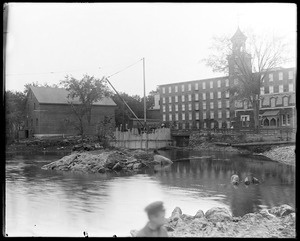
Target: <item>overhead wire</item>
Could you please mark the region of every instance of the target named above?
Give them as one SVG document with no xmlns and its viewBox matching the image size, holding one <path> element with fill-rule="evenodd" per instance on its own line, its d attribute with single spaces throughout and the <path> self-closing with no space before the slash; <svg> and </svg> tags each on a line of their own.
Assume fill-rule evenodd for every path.
<svg viewBox="0 0 300 241">
<path fill-rule="evenodd" d="M 86 68 L 85 70 L 81 69 L 83 70 L 74 70 L 58 71 L 43 72 L 41 73 L 29 73 L 13 74 L 6 74 L 6 76 L 14 76 L 29 75 L 38 75 L 51 74 L 62 73 L 73 72 L 86 71 Z M 92 68 L 95 69 L 99 69 L 100 67 L 96 68 Z"/>
<path fill-rule="evenodd" d="M 146 127 L 145 123 L 142 123 L 141 121 L 134 112 L 123 98 L 114 87 L 109 80 L 109 78 L 133 66 L 142 60 L 143 60 L 143 58 L 130 65 L 126 67 L 121 70 L 118 71 L 113 74 L 108 76 L 109 77 L 105 77 L 106 80 L 110 85 L 116 93 L 118 96 L 130 111 L 134 116 L 139 123 L 146 129 Z"/>
<path fill-rule="evenodd" d="M 16 74 L 18 73 L 12 74 L 4 74 L 7 76 L 14 76 L 31 75 L 36 75 L 53 74 L 62 73 L 73 72 L 77 72 L 84 71 L 87 69 L 83 70 L 84 69 L 80 70 L 76 69 L 78 70 L 73 70 L 57 71 L 53 71 L 37 73 L 22 73 Z M 142 60 L 141 58 L 140 60 L 139 60 L 128 66 L 108 76 L 107 78 L 111 77 L 119 73 L 124 71 L 129 68 L 133 66 Z M 100 69 L 100 67 L 96 68 L 92 68 L 95 69 Z"/>
<path fill-rule="evenodd" d="M 124 71 L 129 68 L 133 66 L 139 62 L 143 60 L 144 59 L 141 59 L 132 64 L 114 73 L 108 76 L 107 78 L 109 78 L 119 73 Z"/>
</svg>

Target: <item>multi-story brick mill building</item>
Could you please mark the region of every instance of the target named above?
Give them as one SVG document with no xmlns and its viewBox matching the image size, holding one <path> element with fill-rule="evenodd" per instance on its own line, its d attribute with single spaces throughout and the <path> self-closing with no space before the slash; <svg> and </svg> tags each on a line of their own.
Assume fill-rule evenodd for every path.
<svg viewBox="0 0 300 241">
<path fill-rule="evenodd" d="M 233 61 L 235 57 L 236 52 L 245 47 L 246 36 L 238 29 L 231 39 L 232 43 L 232 54 L 228 56 L 229 72 L 229 76 L 208 79 L 196 80 L 161 85 L 159 86 L 160 98 L 160 106 L 161 122 L 172 124 L 178 129 L 227 128 L 234 127 L 239 128 L 250 127 L 254 127 L 253 113 L 251 105 L 246 101 L 232 101 L 228 90 L 229 86 L 235 85 L 236 78 L 236 66 Z M 269 71 L 264 81 L 264 85 L 261 89 L 260 98 L 260 123 L 263 128 L 275 127 L 296 127 L 295 90 L 295 68 L 277 68 Z M 251 56 L 245 52 L 245 56 L 243 56 L 247 66 L 251 69 Z"/>
<path fill-rule="evenodd" d="M 259 115 L 261 127 L 265 128 L 288 127 L 296 128 L 296 117 L 295 94 L 295 68 L 279 68 L 268 72 L 264 82 L 264 86 L 260 90 L 261 99 L 260 100 L 260 111 Z M 253 122 L 253 112 L 252 106 L 247 103 L 247 101 L 240 101 L 235 103 L 235 114 L 236 118 L 239 122 L 239 127 L 249 127 Z"/>
</svg>

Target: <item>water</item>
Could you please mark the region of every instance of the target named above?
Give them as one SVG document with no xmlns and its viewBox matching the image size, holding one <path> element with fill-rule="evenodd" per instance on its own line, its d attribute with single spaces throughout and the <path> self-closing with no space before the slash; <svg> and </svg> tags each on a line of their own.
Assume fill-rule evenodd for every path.
<svg viewBox="0 0 300 241">
<path fill-rule="evenodd" d="M 59 159 L 64 155 L 57 153 L 21 155 L 17 154 L 6 158 L 6 182 L 5 231 L 8 236 L 72 236 L 83 237 L 83 231 L 88 231 L 89 237 L 104 236 L 130 236 L 129 230 L 142 228 L 147 221 L 146 215 L 143 210 L 146 205 L 153 201 L 162 200 L 166 208 L 166 217 L 170 216 L 173 209 L 177 206 L 181 208 L 183 213 L 194 215 L 201 208 L 204 212 L 215 206 L 228 208 L 235 216 L 241 216 L 247 213 L 257 211 L 262 208 L 268 208 L 284 204 L 288 204 L 295 207 L 295 168 L 283 164 L 235 154 L 173 150 L 160 153 L 174 160 L 185 158 L 189 159 L 175 162 L 171 167 L 157 172 L 149 171 L 132 176 L 128 175 L 118 176 L 98 174 L 86 174 L 41 170 L 41 166 Z M 244 178 L 249 172 L 259 179 L 264 181 L 259 185 L 251 185 L 247 188 L 241 183 L 237 189 L 230 184 L 230 176 L 235 173 Z"/>
</svg>

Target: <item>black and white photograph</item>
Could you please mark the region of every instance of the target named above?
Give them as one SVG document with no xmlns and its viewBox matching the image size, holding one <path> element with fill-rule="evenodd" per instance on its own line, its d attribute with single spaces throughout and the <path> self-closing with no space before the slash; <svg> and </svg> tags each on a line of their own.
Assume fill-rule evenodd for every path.
<svg viewBox="0 0 300 241">
<path fill-rule="evenodd" d="M 297 58 L 297 5 L 293 3 L 261 3 L 139 2 L 91 3 L 10 2 L 3 4 L 3 60 L 4 140 L 3 217 L 3 237 L 129 237 L 276 238 L 296 238 L 296 144 L 297 122 L 296 98 Z"/>
</svg>

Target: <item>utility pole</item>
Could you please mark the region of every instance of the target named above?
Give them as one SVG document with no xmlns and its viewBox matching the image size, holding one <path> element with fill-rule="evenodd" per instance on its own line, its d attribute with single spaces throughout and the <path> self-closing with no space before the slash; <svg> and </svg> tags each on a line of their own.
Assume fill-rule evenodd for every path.
<svg viewBox="0 0 300 241">
<path fill-rule="evenodd" d="M 148 153 L 148 133 L 146 121 L 146 96 L 145 81 L 145 59 L 143 56 L 143 75 L 144 91 L 144 122 L 146 137 L 146 142 L 145 144 L 146 150 Z"/>
<path fill-rule="evenodd" d="M 144 91 L 144 124 L 146 127 L 146 97 L 145 82 L 145 58 L 143 58 L 143 75 Z"/>
<path fill-rule="evenodd" d="M 124 121 L 125 115 L 125 106 L 124 102 L 122 106 L 123 108 L 123 117 L 122 126 L 122 130 L 120 131 L 125 131 L 125 119 Z"/>
<path fill-rule="evenodd" d="M 134 112 L 125 101 L 120 95 L 118 92 L 111 83 L 108 78 L 110 77 L 105 77 L 107 78 L 104 78 L 110 85 L 119 97 L 131 112 L 140 124 L 143 126 L 143 124 L 140 120 L 136 115 Z"/>
</svg>

